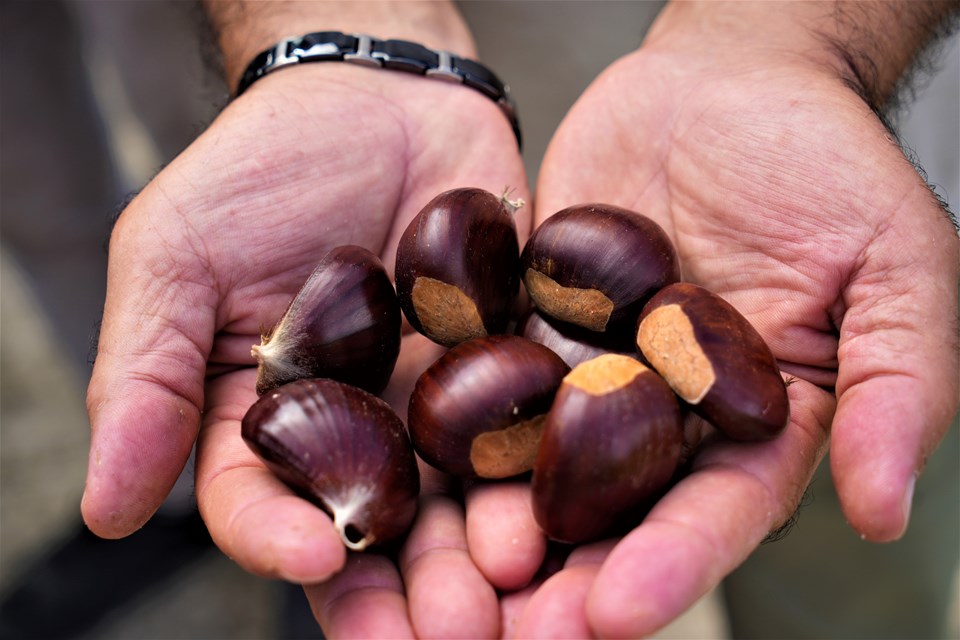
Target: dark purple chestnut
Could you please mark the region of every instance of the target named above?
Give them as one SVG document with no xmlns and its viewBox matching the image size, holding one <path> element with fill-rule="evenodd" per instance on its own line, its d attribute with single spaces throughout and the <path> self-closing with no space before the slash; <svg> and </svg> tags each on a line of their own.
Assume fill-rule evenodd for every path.
<svg viewBox="0 0 960 640">
<path fill-rule="evenodd" d="M 428 203 L 407 227 L 398 244 L 395 275 L 400 306 L 412 327 L 438 344 L 450 347 L 472 338 L 505 332 L 519 288 L 518 262 L 519 245 L 512 207 L 505 199 L 478 188 L 459 188 L 442 193 Z"/>
<path fill-rule="evenodd" d="M 556 320 L 544 315 L 534 307 L 517 322 L 516 334 L 546 346 L 556 353 L 572 368 L 583 362 L 608 353 L 618 353 L 635 356 L 635 349 L 631 341 L 615 340 L 609 334 L 592 332 L 583 328 Z"/>
<path fill-rule="evenodd" d="M 258 362 L 257 392 L 261 395 L 278 386 L 302 378 L 319 377 L 335 379 L 377 394 L 386 387 L 399 355 L 402 317 L 395 290 L 379 258 L 362 247 L 348 245 L 334 248 L 319 263 L 288 307 L 282 318 L 251 352 Z"/>
<path fill-rule="evenodd" d="M 329 513 L 345 545 L 356 551 L 397 538 L 409 530 L 416 512 L 420 481 L 416 458 L 402 421 L 384 401 L 363 390 L 328 379 L 303 379 L 279 387 L 260 397 L 249 409 L 242 420 L 242 436 L 249 446 L 279 479 Z"/>
<path fill-rule="evenodd" d="M 431 466 L 459 477 L 506 478 L 529 471 L 533 464 L 544 416 L 549 409 L 556 389 L 569 369 L 562 359 L 544 346 L 517 336 L 497 335 L 464 342 L 444 354 L 419 377 L 409 401 L 408 425 L 413 443 L 420 456 Z"/>
<path fill-rule="evenodd" d="M 602 204 L 584 204 L 562 210 L 544 221 L 534 232 L 522 250 L 520 267 L 524 284 L 532 300 L 542 312 L 556 319 L 583 327 L 595 332 L 620 331 L 630 334 L 645 301 L 657 290 L 680 279 L 679 263 L 676 251 L 664 230 L 649 218 L 623 208 Z"/>
<path fill-rule="evenodd" d="M 637 349 L 694 411 L 730 438 L 743 441 L 767 440 L 773 438 L 785 428 L 789 420 L 789 404 L 786 386 L 772 352 L 755 328 L 727 301 L 704 288 L 688 283 L 680 283 L 664 288 L 648 302 L 639 319 L 636 337 Z"/>
<path fill-rule="evenodd" d="M 680 407 L 670 387 L 652 370 L 633 358 L 618 354 L 607 354 L 580 364 L 567 375 L 559 389 L 545 423 L 532 477 L 533 510 L 536 521 L 547 536 L 563 542 L 579 543 L 603 537 L 637 516 L 667 486 L 679 462 L 683 429 Z"/>
</svg>

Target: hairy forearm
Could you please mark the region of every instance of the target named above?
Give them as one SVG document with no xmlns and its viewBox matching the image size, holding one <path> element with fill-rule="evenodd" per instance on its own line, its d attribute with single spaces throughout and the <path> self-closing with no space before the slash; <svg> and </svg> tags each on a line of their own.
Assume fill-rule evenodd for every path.
<svg viewBox="0 0 960 640">
<path fill-rule="evenodd" d="M 864 99 L 875 109 L 882 109 L 894 94 L 901 80 L 911 67 L 918 54 L 938 36 L 948 31 L 960 14 L 960 3 L 956 0 L 914 0 L 910 1 L 865 2 L 845 1 L 833 3 L 832 13 L 819 35 L 849 65 L 854 85 L 860 87 Z"/>
<path fill-rule="evenodd" d="M 350 1 L 243 0 L 202 0 L 223 57 L 223 66 L 228 86 L 234 89 L 246 65 L 260 52 L 284 37 L 299 35 L 314 31 L 328 30 L 368 34 L 380 38 L 400 38 L 419 42 L 431 48 L 446 50 L 469 57 L 474 55 L 474 45 L 468 30 L 453 4 L 447 0 L 423 1 L 358 0 Z"/>
<path fill-rule="evenodd" d="M 714 47 L 714 54 L 722 58 L 733 50 L 763 59 L 771 56 L 811 62 L 832 68 L 876 110 L 882 109 L 894 94 L 904 76 L 920 52 L 939 36 L 949 32 L 960 18 L 960 0 L 861 0 L 811 1 L 801 0 L 785 2 L 740 1 L 734 2 L 672 2 L 663 12 L 647 38 L 647 43 L 656 45 Z"/>
</svg>

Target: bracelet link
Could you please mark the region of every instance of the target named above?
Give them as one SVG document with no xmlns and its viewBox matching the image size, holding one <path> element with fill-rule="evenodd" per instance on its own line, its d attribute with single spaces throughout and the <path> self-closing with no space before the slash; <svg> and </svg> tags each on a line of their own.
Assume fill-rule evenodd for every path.
<svg viewBox="0 0 960 640">
<path fill-rule="evenodd" d="M 426 75 L 433 78 L 459 84 L 464 83 L 464 76 L 455 69 L 453 65 L 454 58 L 452 54 L 446 51 L 437 51 L 438 59 L 438 67 L 426 70 Z"/>
<path fill-rule="evenodd" d="M 335 42 L 321 42 L 317 43 L 311 43 L 305 49 L 303 42 L 297 49 L 297 53 L 300 62 L 306 62 L 322 60 L 340 60 L 344 57 L 344 52 L 340 45 Z"/>
<path fill-rule="evenodd" d="M 378 67 L 383 66 L 383 60 L 373 54 L 373 48 L 374 38 L 368 35 L 356 34 L 357 42 L 356 51 L 352 53 L 346 53 L 342 56 L 344 61 L 365 66 Z"/>
<path fill-rule="evenodd" d="M 287 37 L 278 42 L 272 50 L 270 58 L 263 73 L 268 73 L 280 68 L 299 63 L 301 58 L 297 52 L 302 41 L 302 37 Z"/>
</svg>

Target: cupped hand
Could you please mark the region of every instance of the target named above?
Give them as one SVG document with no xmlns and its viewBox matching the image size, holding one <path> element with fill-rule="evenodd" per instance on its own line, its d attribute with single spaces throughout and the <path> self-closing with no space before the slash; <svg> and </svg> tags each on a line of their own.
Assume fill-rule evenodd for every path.
<svg viewBox="0 0 960 640">
<path fill-rule="evenodd" d="M 239 420 L 255 399 L 252 348 L 264 328 L 272 326 L 317 262 L 335 245 L 358 244 L 377 252 L 392 275 L 397 239 L 417 211 L 437 194 L 452 187 L 477 186 L 496 192 L 509 188 L 526 200 L 526 180 L 511 128 L 497 106 L 475 91 L 437 81 L 345 65 L 305 65 L 272 73 L 227 107 L 211 127 L 147 186 L 121 215 L 111 238 L 107 299 L 98 355 L 87 399 L 92 428 L 89 472 L 82 507 L 87 525 L 102 537 L 122 537 L 141 527 L 165 498 L 197 441 L 196 489 L 199 508 L 216 543 L 239 564 L 257 574 L 311 584 L 325 580 L 345 566 L 346 554 L 326 514 L 299 498 L 274 479 L 241 440 Z M 403 560 L 411 567 L 440 544 L 460 559 L 447 580 L 480 599 L 493 592 L 474 567 L 457 535 L 457 504 L 439 494 L 442 483 L 425 482 L 427 497 L 414 535 Z M 423 337 L 407 335 L 386 398 L 402 412 L 416 376 L 441 350 Z M 358 573 L 351 565 L 341 579 L 399 581 L 395 564 L 371 556 Z M 532 214 L 529 206 L 516 213 L 522 242 L 527 236 Z M 487 613 L 495 622 L 498 615 L 494 597 Z M 416 576 L 406 585 L 414 598 Z M 418 567 L 428 574 L 430 565 L 422 559 Z M 386 616 L 403 611 L 386 606 Z M 395 624 L 409 624 L 405 614 Z"/>
<path fill-rule="evenodd" d="M 790 383 L 791 421 L 783 435 L 772 442 L 748 445 L 710 439 L 697 453 L 690 473 L 657 504 L 642 524 L 622 539 L 576 548 L 563 569 L 528 597 L 516 630 L 520 637 L 565 635 L 640 636 L 661 628 L 711 589 L 793 512 L 829 444 L 833 476 L 845 515 L 853 529 L 869 541 L 896 540 L 907 527 L 913 486 L 927 456 L 942 438 L 957 407 L 957 323 L 958 239 L 948 216 L 875 115 L 834 70 L 793 55 L 759 55 L 745 46 L 703 51 L 692 41 L 679 48 L 656 38 L 600 75 L 568 114 L 548 149 L 537 186 L 536 221 L 577 202 L 604 202 L 627 207 L 653 218 L 667 230 L 678 248 L 684 279 L 707 287 L 730 301 L 755 325 L 771 347 Z"/>
</svg>

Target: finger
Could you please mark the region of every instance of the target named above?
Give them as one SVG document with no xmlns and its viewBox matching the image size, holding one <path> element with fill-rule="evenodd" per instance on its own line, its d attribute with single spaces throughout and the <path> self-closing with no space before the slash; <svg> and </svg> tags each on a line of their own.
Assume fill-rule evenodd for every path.
<svg viewBox="0 0 960 640">
<path fill-rule="evenodd" d="M 532 597 L 541 585 L 542 581 L 535 581 L 522 589 L 502 594 L 500 599 L 501 621 L 500 637 L 505 639 L 523 637 L 518 634 L 518 625 L 522 614 Z"/>
<path fill-rule="evenodd" d="M 648 635 L 673 620 L 713 588 L 754 550 L 766 535 L 786 521 L 796 508 L 819 460 L 823 457 L 834 402 L 828 393 L 802 380 L 789 386 L 792 424 L 774 441 L 749 444 L 719 441 L 704 448 L 693 462 L 692 473 L 677 484 L 654 507 L 644 521 L 611 551 L 596 577 L 585 605 L 590 629 L 602 637 L 636 637 Z"/>
<path fill-rule="evenodd" d="M 305 592 L 313 612 L 320 624 L 327 638 L 383 638 L 388 639 L 413 638 L 414 634 L 408 616 L 403 585 L 395 564 L 386 557 L 369 552 L 350 554 L 343 570 L 327 582 L 304 586 Z"/>
<path fill-rule="evenodd" d="M 125 536 L 142 526 L 166 497 L 188 458 L 197 433 L 203 398 L 203 377 L 213 335 L 217 295 L 204 270 L 201 252 L 170 228 L 171 222 L 156 216 L 157 190 L 149 187 L 121 217 L 111 239 L 106 303 L 96 362 L 88 390 L 87 406 L 91 424 L 90 458 L 81 511 L 88 526 L 95 534 L 110 538 Z"/>
<path fill-rule="evenodd" d="M 539 587 L 522 599 L 523 605 L 520 615 L 512 625 L 512 634 L 505 637 L 532 638 L 548 638 L 557 637 L 588 638 L 593 636 L 586 619 L 586 602 L 590 588 L 603 562 L 615 544 L 614 539 L 580 546 L 574 549 L 567 558 L 561 571 L 548 575 Z"/>
<path fill-rule="evenodd" d="M 221 377 L 211 383 L 209 389 L 209 408 L 198 444 L 196 478 L 197 503 L 202 516 L 214 541 L 222 551 L 247 571 L 269 578 L 278 578 L 298 583 L 311 583 L 325 580 L 342 568 L 346 557 L 345 548 L 328 515 L 317 506 L 297 496 L 270 472 L 243 441 L 240 432 L 240 419 L 254 400 L 255 370 L 246 370 Z"/>
<path fill-rule="evenodd" d="M 469 489 L 466 496 L 466 536 L 470 554 L 477 567 L 494 587 L 505 590 L 516 590 L 528 584 L 542 563 L 546 552 L 546 540 L 533 517 L 529 482 L 518 481 L 490 484 L 477 484 Z"/>
<path fill-rule="evenodd" d="M 548 579 L 532 596 L 526 606 L 516 627 L 514 637 L 523 638 L 591 638 L 593 635 L 585 617 L 585 604 L 591 587 L 600 568 L 598 564 L 582 564 L 570 568 L 566 568 Z"/>
<path fill-rule="evenodd" d="M 417 636 L 428 638 L 489 638 L 498 636 L 500 620 L 499 606 L 496 593 L 474 564 L 467 549 L 463 509 L 457 504 L 444 496 L 424 496 L 422 500 L 416 522 L 401 553 L 400 568 L 406 585 L 410 617 Z"/>
<path fill-rule="evenodd" d="M 863 265 L 855 274 L 844 295 L 847 309 L 842 321 L 839 352 L 840 366 L 837 387 L 839 401 L 831 442 L 831 466 L 841 504 L 849 523 L 867 540 L 888 541 L 901 537 L 908 523 L 914 483 L 927 457 L 942 439 L 957 408 L 958 388 L 957 310 L 958 246 L 956 235 L 938 210 L 926 225 L 918 210 L 922 204 L 933 209 L 931 194 L 922 186 L 920 196 L 905 199 L 910 220 L 894 220 L 869 249 Z"/>
</svg>

